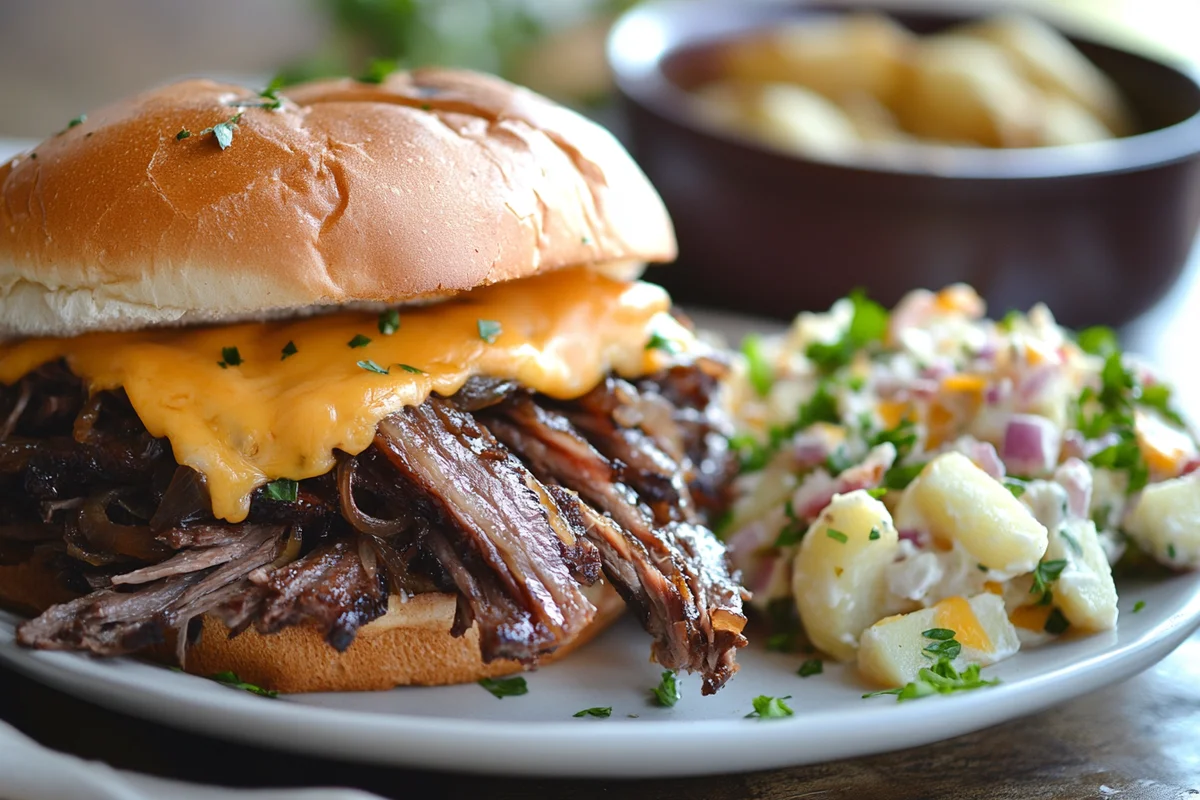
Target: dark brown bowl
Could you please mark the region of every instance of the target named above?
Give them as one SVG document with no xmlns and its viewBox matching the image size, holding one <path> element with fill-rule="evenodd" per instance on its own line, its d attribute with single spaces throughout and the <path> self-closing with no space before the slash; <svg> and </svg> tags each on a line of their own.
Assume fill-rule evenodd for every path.
<svg viewBox="0 0 1200 800">
<path fill-rule="evenodd" d="M 1152 305 L 1176 280 L 1193 246 L 1200 212 L 1200 89 L 1195 71 L 1073 36 L 1073 43 L 1117 82 L 1147 132 L 1126 138 L 1083 145 L 1009 150 L 916 147 L 912 164 L 824 162 L 778 151 L 715 129 L 697 117 L 685 91 L 714 76 L 715 55 L 722 42 L 790 19 L 839 12 L 807 3 L 754 3 L 719 0 L 679 0 L 645 4 L 619 20 L 609 39 L 609 56 L 627 113 L 631 149 L 661 193 L 675 221 L 680 243 L 680 265 L 651 273 L 683 301 L 785 318 L 804 308 L 823 308 L 857 285 L 889 305 L 916 286 L 935 288 L 960 280 L 972 284 L 986 297 L 994 314 L 1046 301 L 1065 325 L 1120 324 Z M 987 14 L 900 10 L 877 8 L 923 34 Z"/>
</svg>

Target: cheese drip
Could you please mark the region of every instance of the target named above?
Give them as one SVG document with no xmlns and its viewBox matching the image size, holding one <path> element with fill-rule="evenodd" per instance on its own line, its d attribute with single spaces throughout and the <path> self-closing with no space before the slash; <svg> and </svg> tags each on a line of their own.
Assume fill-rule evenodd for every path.
<svg viewBox="0 0 1200 800">
<path fill-rule="evenodd" d="M 391 335 L 381 334 L 375 312 L 348 311 L 296 320 L 194 328 L 87 334 L 75 338 L 29 340 L 0 347 L 0 383 L 11 384 L 42 364 L 62 358 L 93 392 L 122 389 L 151 435 L 169 439 L 176 461 L 205 475 L 216 517 L 236 523 L 246 518 L 254 489 L 277 478 L 306 479 L 332 470 L 337 449 L 355 455 L 371 445 L 378 421 L 406 406 L 423 403 L 432 391 L 448 397 L 475 375 L 517 380 L 526 387 L 562 400 L 577 397 L 594 388 L 610 371 L 632 378 L 666 365 L 667 355 L 646 345 L 655 334 L 685 351 L 693 339 L 669 314 L 670 299 L 661 288 L 645 283 L 617 281 L 580 268 L 482 288 L 437 305 L 400 310 L 400 327 Z M 240 364 L 227 364 L 223 349 L 236 347 Z M 381 375 L 358 362 L 388 370 Z M 351 348 L 357 336 L 371 342 Z M 289 341 L 296 352 L 284 358 Z"/>
</svg>

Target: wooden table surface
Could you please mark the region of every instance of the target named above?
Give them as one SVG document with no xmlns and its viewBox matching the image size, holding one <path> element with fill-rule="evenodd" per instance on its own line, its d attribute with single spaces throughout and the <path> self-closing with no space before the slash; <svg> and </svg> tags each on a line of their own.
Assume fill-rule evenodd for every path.
<svg viewBox="0 0 1200 800">
<path fill-rule="evenodd" d="M 883 798 L 920 800 L 990 798 L 1163 798 L 1200 797 L 1200 633 L 1156 667 L 1125 682 L 1042 713 L 942 743 L 886 755 L 772 772 L 666 781 L 526 780 L 460 776 L 362 766 L 290 755 L 191 735 L 108 711 L 43 687 L 0 666 L 0 717 L 49 747 L 132 770 L 201 783 L 247 786 L 349 785 L 393 798 L 486 797 L 492 800 L 535 798 L 728 799 Z M 1200 340 L 1200 250 L 1183 279 L 1161 305 L 1123 332 L 1128 346 L 1162 364 L 1179 386 L 1181 399 L 1193 415 L 1200 415 L 1200 370 L 1196 370 L 1195 346 Z"/>
</svg>

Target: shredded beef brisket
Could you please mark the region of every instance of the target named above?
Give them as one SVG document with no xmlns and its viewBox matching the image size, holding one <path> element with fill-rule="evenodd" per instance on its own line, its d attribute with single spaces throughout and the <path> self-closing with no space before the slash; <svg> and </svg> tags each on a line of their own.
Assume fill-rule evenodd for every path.
<svg viewBox="0 0 1200 800">
<path fill-rule="evenodd" d="M 120 655 L 162 642 L 174 631 L 182 659 L 190 619 L 215 614 L 236 636 L 250 627 L 266 635 L 294 625 L 314 626 L 339 652 L 349 646 L 362 626 L 386 613 L 390 593 L 450 590 L 458 595 L 455 635 L 478 625 L 484 659 L 510 658 L 532 665 L 590 624 L 596 611 L 581 590 L 604 574 L 630 604 L 654 639 L 654 657 L 666 667 L 702 673 L 705 693 L 716 691 L 736 670 L 733 654 L 743 643 L 742 595 L 719 544 L 705 525 L 710 514 L 722 511 L 732 463 L 712 400 L 721 367 L 703 361 L 633 382 L 612 378 L 575 402 L 553 401 L 505 380 L 473 379 L 453 398 L 434 397 L 382 420 L 373 445 L 358 456 L 341 455 L 334 473 L 301 482 L 296 502 L 283 502 L 256 491 L 246 523 L 231 524 L 214 519 L 203 476 L 174 462 L 167 442 L 148 435 L 122 393 L 88 394 L 63 364 L 45 366 L 0 393 L 0 544 L 17 553 L 49 552 L 81 596 L 21 625 L 17 638 L 25 646 Z"/>
</svg>

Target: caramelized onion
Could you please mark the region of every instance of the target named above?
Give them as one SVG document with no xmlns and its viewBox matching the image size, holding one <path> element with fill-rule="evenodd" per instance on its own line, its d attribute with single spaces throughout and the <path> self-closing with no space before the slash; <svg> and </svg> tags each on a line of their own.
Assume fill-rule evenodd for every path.
<svg viewBox="0 0 1200 800">
<path fill-rule="evenodd" d="M 14 474 L 23 470 L 32 456 L 46 444 L 42 441 L 16 437 L 9 439 L 0 440 L 0 474 Z"/>
<path fill-rule="evenodd" d="M 357 463 L 353 457 L 340 457 L 337 469 L 338 494 L 342 515 L 350 525 L 363 534 L 379 537 L 390 537 L 402 532 L 409 527 L 409 520 L 405 519 L 384 520 L 367 514 L 358 507 L 354 497 L 353 489 Z"/>
<path fill-rule="evenodd" d="M 74 422 L 72 435 L 76 442 L 86 443 L 92 440 L 95 424 L 100 415 L 103 395 L 98 393 L 89 397 L 78 414 Z"/>
<path fill-rule="evenodd" d="M 78 520 L 79 531 L 91 546 L 102 552 L 124 555 L 146 561 L 155 561 L 170 554 L 170 548 L 155 540 L 149 525 L 121 525 L 113 522 L 108 516 L 108 507 L 120 495 L 118 490 L 97 494 L 88 499 L 79 511 Z"/>
<path fill-rule="evenodd" d="M 287 536 L 287 540 L 282 550 L 279 555 L 272 564 L 272 568 L 279 568 L 296 560 L 300 554 L 303 542 L 302 532 L 300 526 L 294 525 L 288 528 Z"/>
<path fill-rule="evenodd" d="M 16 428 L 21 416 L 24 412 L 32 395 L 32 385 L 30 381 L 22 381 L 20 385 L 20 392 L 14 405 L 4 423 L 0 428 L 0 441 L 7 440 Z"/>
<path fill-rule="evenodd" d="M 360 536 L 358 539 L 358 553 L 361 564 L 368 575 L 373 581 L 377 578 L 378 568 L 376 550 L 370 538 L 366 536 Z"/>
<path fill-rule="evenodd" d="M 50 525 L 29 522 L 5 525 L 0 525 L 0 540 L 20 542 L 38 542 L 59 539 L 62 534 L 60 529 Z"/>
<path fill-rule="evenodd" d="M 360 556 L 362 542 L 368 542 L 376 555 L 376 568 L 379 560 L 383 561 L 392 593 L 400 593 L 415 594 L 439 591 L 437 587 L 431 579 L 424 575 L 413 572 L 409 567 L 409 553 L 403 553 L 390 543 L 380 538 L 368 535 L 360 538 Z"/>
<path fill-rule="evenodd" d="M 156 533 L 179 527 L 186 527 L 187 523 L 210 517 L 212 508 L 211 500 L 203 474 L 189 467 L 179 466 L 176 470 L 157 509 L 149 521 L 149 528 Z"/>
</svg>

